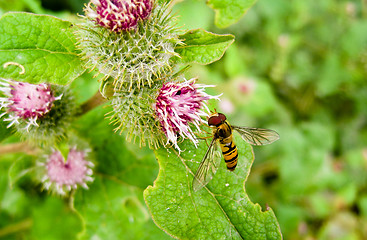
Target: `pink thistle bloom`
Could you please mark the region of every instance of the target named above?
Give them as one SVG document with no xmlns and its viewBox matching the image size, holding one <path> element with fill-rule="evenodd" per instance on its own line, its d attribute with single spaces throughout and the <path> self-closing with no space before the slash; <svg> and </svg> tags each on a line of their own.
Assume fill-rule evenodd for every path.
<svg viewBox="0 0 367 240">
<path fill-rule="evenodd" d="M 50 85 L 44 83 L 38 84 L 33 84 L 22 82 L 12 81 L 4 79 L 0 79 L 0 91 L 7 97 L 0 97 L 0 109 L 5 109 L 5 112 L 0 115 L 0 117 L 5 116 L 3 115 L 8 114 L 8 118 L 4 119 L 4 121 L 10 121 L 9 127 L 15 124 L 19 124 L 19 119 L 24 119 L 27 123 L 26 130 L 32 125 L 38 126 L 37 119 L 42 117 L 50 111 L 52 107 L 52 103 L 56 100 L 60 100 L 62 96 L 54 97 L 50 87 Z"/>
<path fill-rule="evenodd" d="M 160 122 L 163 131 L 167 137 L 167 141 L 173 143 L 176 148 L 181 151 L 177 143 L 177 136 L 179 135 L 185 138 L 185 137 L 189 139 L 197 146 L 197 140 L 192 130 L 189 125 L 191 123 L 195 126 L 198 131 L 201 131 L 199 126 L 201 122 L 206 122 L 201 118 L 209 115 L 201 109 L 204 107 L 209 113 L 209 110 L 205 102 L 210 99 L 215 99 L 219 100 L 218 96 L 213 96 L 209 95 L 204 92 L 206 87 L 214 87 L 210 85 L 195 84 L 196 79 L 192 79 L 181 83 L 169 82 L 164 84 L 160 90 L 154 107 L 157 120 Z"/>
<path fill-rule="evenodd" d="M 148 18 L 152 10 L 154 2 L 153 0 L 91 0 L 95 7 L 88 5 L 85 11 L 87 16 L 93 19 L 101 26 L 109 29 L 115 32 L 119 32 L 129 30 L 135 28 L 140 20 L 144 20 Z"/>
<path fill-rule="evenodd" d="M 83 188 L 88 189 L 86 182 L 92 182 L 93 178 L 90 176 L 94 173 L 91 169 L 94 165 L 91 161 L 86 160 L 88 151 L 86 150 L 82 151 L 78 150 L 74 147 L 75 148 L 71 148 L 68 154 L 67 161 L 65 162 L 64 158 L 59 151 L 53 151 L 51 155 L 47 156 L 47 163 L 41 163 L 40 165 L 45 167 L 47 171 L 46 175 L 43 177 L 42 182 L 44 182 L 44 187 L 48 190 L 52 188 L 61 195 L 64 195 L 72 189 L 76 189 L 78 185 L 82 186 Z"/>
</svg>

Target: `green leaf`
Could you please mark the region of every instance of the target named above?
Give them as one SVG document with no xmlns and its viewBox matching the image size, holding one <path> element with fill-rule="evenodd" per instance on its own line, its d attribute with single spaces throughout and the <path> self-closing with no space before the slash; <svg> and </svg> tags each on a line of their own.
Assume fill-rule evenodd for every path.
<svg viewBox="0 0 367 240">
<path fill-rule="evenodd" d="M 257 0 L 208 0 L 207 3 L 216 13 L 215 20 L 215 24 L 220 28 L 224 28 L 229 26 L 232 24 L 236 23 L 246 12 L 255 2 Z"/>
<path fill-rule="evenodd" d="M 112 176 L 104 176 L 98 175 L 88 191 L 78 191 L 75 200 L 75 208 L 83 219 L 85 224 L 85 228 L 81 235 L 81 239 L 157 239 L 172 239 L 155 226 L 144 203 L 142 195 L 142 190 L 120 181 Z"/>
<path fill-rule="evenodd" d="M 9 187 L 12 189 L 21 178 L 28 174 L 32 174 L 34 170 L 34 161 L 32 161 L 32 157 L 27 155 L 24 155 L 20 153 L 20 157 L 14 157 L 17 155 L 14 155 L 12 162 L 10 168 L 9 166 L 8 177 Z"/>
<path fill-rule="evenodd" d="M 72 29 L 72 23 L 51 16 L 26 13 L 7 13 L 0 18 L 0 76 L 4 78 L 10 78 L 14 80 L 24 81 L 34 83 L 46 82 L 60 84 L 68 84 L 84 72 L 84 69 L 75 46 L 76 41 Z"/>
<path fill-rule="evenodd" d="M 7 126 L 9 123 L 3 121 L 4 117 L 2 118 L 0 118 L 0 142 L 2 141 L 13 134 L 14 133 L 14 129 L 12 128 L 7 128 Z M 1 110 L 0 113 L 1 115 Z"/>
<path fill-rule="evenodd" d="M 180 62 L 185 63 L 196 63 L 205 65 L 216 61 L 220 59 L 224 54 L 226 50 L 234 41 L 234 36 L 230 34 L 221 35 L 208 32 L 202 29 L 198 29 L 194 30 L 191 30 L 180 36 L 184 43 L 183 45 L 176 47 L 175 52 L 181 56 Z"/>
<path fill-rule="evenodd" d="M 140 148 L 133 143 L 125 142 L 125 137 L 118 134 L 113 131 L 114 126 L 111 126 L 105 116 L 106 112 L 110 110 L 103 108 L 97 108 L 87 114 L 74 123 L 76 128 L 91 144 L 94 150 L 95 158 L 98 163 L 96 171 L 100 173 L 112 176 L 128 184 L 144 189 L 153 182 L 158 172 L 158 165 L 153 153 L 149 148 Z"/>
<path fill-rule="evenodd" d="M 76 237 L 81 230 L 82 225 L 77 215 L 69 209 L 68 205 L 61 199 L 53 197 L 48 197 L 38 206 L 33 206 L 32 217 L 32 226 L 31 233 L 32 239 L 44 240 L 51 239 L 57 240 L 68 239 L 76 239 Z"/>
<path fill-rule="evenodd" d="M 125 137 L 113 132 L 113 128 L 105 118 L 106 111 L 111 111 L 108 109 L 99 107 L 89 112 L 73 124 L 78 129 L 79 133 L 88 139 L 92 147 L 96 165 L 94 170 L 95 181 L 89 184 L 89 190 L 78 190 L 75 197 L 75 208 L 84 222 L 84 229 L 80 239 L 171 239 L 153 223 L 148 210 L 144 203 L 143 196 L 143 191 L 148 185 L 152 183 L 158 172 L 158 165 L 153 153 L 150 149 L 144 148 L 140 148 L 132 143 L 125 142 Z"/>
<path fill-rule="evenodd" d="M 192 187 L 193 176 L 207 148 L 207 144 L 203 141 L 196 150 L 190 141 L 185 141 L 180 147 L 185 150 L 178 157 L 173 150 L 160 149 L 155 152 L 161 168 L 153 187 L 148 187 L 144 192 L 145 200 L 156 224 L 170 235 L 180 239 L 282 239 L 278 223 L 271 208 L 262 211 L 260 205 L 252 203 L 244 190 L 244 183 L 249 173 L 254 158 L 251 146 L 244 142 L 240 137 L 235 134 L 239 154 L 238 165 L 235 171 L 231 172 L 227 170 L 223 160 L 217 172 L 207 186 L 197 192 L 193 192 Z"/>
</svg>

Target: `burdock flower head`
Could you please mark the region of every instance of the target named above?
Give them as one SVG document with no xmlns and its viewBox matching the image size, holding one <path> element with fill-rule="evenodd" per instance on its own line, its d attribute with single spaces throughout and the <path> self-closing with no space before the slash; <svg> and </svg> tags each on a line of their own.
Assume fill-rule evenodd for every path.
<svg viewBox="0 0 367 240">
<path fill-rule="evenodd" d="M 84 21 L 77 25 L 75 33 L 77 35 L 78 45 L 77 45 L 81 52 L 81 56 L 86 60 L 86 67 L 96 70 L 104 75 L 104 80 L 108 79 L 116 89 L 120 90 L 124 88 L 130 90 L 147 86 L 151 86 L 164 75 L 172 70 L 171 58 L 178 55 L 174 50 L 176 46 L 183 43 L 179 37 L 181 32 L 176 25 L 176 19 L 172 17 L 168 8 L 167 4 L 156 3 L 152 0 L 92 0 L 86 8 L 85 11 Z"/>
<path fill-rule="evenodd" d="M 0 79 L 0 110 L 3 111 L 0 115 L 6 121 L 10 122 L 8 127 L 14 125 L 17 132 L 34 144 L 42 146 L 54 144 L 65 136 L 69 126 L 78 109 L 78 105 L 75 103 L 75 99 L 73 94 L 68 87 L 48 84 L 49 83 L 33 84 L 3 79 Z"/>
<path fill-rule="evenodd" d="M 209 115 L 203 111 L 204 107 L 209 112 L 208 108 L 205 103 L 208 99 L 218 99 L 218 96 L 212 96 L 205 93 L 205 87 L 213 87 L 208 85 L 196 84 L 194 79 L 180 83 L 170 82 L 164 84 L 160 90 L 154 107 L 157 120 L 159 121 L 162 129 L 166 136 L 168 141 L 174 144 L 174 145 L 180 152 L 180 149 L 177 143 L 177 139 L 178 135 L 191 140 L 196 146 L 197 140 L 191 128 L 190 124 L 194 125 L 199 132 L 200 130 L 199 124 L 203 121 L 202 117 Z"/>
<path fill-rule="evenodd" d="M 9 127 L 14 124 L 19 125 L 20 121 L 26 121 L 26 127 L 27 131 L 31 125 L 38 126 L 37 119 L 41 118 L 47 114 L 51 109 L 54 101 L 61 99 L 62 95 L 58 96 L 54 96 L 54 95 L 49 84 L 44 83 L 38 84 L 33 84 L 22 82 L 12 81 L 4 79 L 0 79 L 0 90 L 6 97 L 0 97 L 0 109 L 4 109 L 5 111 L 0 117 L 4 116 L 5 114 L 9 114 L 5 121 L 10 121 Z"/>
<path fill-rule="evenodd" d="M 132 29 L 137 27 L 138 21 L 147 19 L 151 12 L 154 3 L 153 0 L 92 0 L 89 4 L 86 9 L 86 13 L 90 18 L 94 18 L 96 22 L 103 27 L 107 28 L 113 31 L 118 32 L 124 31 Z"/>
<path fill-rule="evenodd" d="M 94 165 L 92 162 L 88 161 L 88 154 L 89 150 L 79 150 L 74 147 L 69 151 L 66 162 L 59 150 L 54 150 L 50 155 L 46 156 L 46 162 L 39 164 L 44 168 L 45 174 L 42 180 L 44 184 L 45 189 L 53 191 L 61 195 L 64 195 L 72 190 L 77 188 L 78 186 L 82 186 L 83 188 L 88 189 L 87 182 L 92 182 L 93 180 L 92 176 L 93 172 L 91 169 Z"/>
<path fill-rule="evenodd" d="M 114 93 L 111 101 L 111 105 L 113 109 L 110 113 L 111 124 L 115 126 L 115 131 L 125 132 L 127 141 L 139 141 L 141 145 L 150 145 L 148 146 L 155 149 L 170 142 L 180 151 L 177 141 L 178 137 L 188 138 L 196 144 L 197 140 L 194 134 L 195 128 L 200 130 L 199 125 L 205 121 L 201 118 L 208 115 L 209 110 L 206 105 L 207 100 L 212 99 L 218 99 L 218 96 L 212 96 L 205 93 L 205 88 L 210 86 L 195 83 L 195 79 L 178 83 L 177 79 L 173 79 L 169 82 L 162 80 L 164 84 L 157 82 L 150 88 L 145 87 L 140 89 L 136 88 L 130 91 L 122 89 Z"/>
</svg>

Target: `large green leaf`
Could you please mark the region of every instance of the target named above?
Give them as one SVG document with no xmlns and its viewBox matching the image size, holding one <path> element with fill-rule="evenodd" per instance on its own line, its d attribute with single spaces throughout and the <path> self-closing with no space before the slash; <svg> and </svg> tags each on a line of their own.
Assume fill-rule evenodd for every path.
<svg viewBox="0 0 367 240">
<path fill-rule="evenodd" d="M 207 3 L 210 7 L 214 9 L 216 13 L 215 19 L 215 23 L 218 27 L 223 28 L 230 26 L 232 24 L 236 23 L 246 12 L 255 2 L 257 0 L 208 0 Z"/>
<path fill-rule="evenodd" d="M 148 185 L 152 183 L 158 172 L 158 166 L 153 153 L 150 149 L 140 148 L 133 144 L 125 142 L 125 137 L 113 132 L 113 126 L 109 125 L 105 117 L 106 109 L 99 107 L 80 118 L 74 125 L 82 135 L 89 139 L 91 144 L 96 161 L 96 166 L 94 170 L 95 181 L 89 185 L 89 191 L 78 191 L 75 197 L 75 208 L 84 222 L 84 231 L 80 234 L 81 239 L 169 239 L 171 238 L 158 228 L 153 222 L 143 199 L 143 191 Z"/>
<path fill-rule="evenodd" d="M 74 123 L 75 128 L 91 143 L 96 160 L 98 164 L 96 167 L 96 171 L 102 174 L 108 175 L 120 180 L 132 186 L 138 187 L 142 190 L 152 183 L 158 172 L 158 165 L 153 153 L 149 148 L 140 148 L 136 145 L 125 141 L 125 136 L 119 135 L 113 131 L 113 126 L 109 125 L 109 121 L 106 119 L 105 115 L 108 109 L 99 107 L 90 112 Z"/>
<path fill-rule="evenodd" d="M 234 172 L 228 172 L 223 160 L 216 174 L 206 187 L 195 193 L 192 189 L 193 176 L 207 148 L 206 142 L 201 142 L 197 150 L 190 142 L 186 141 L 179 147 L 185 150 L 179 157 L 172 149 L 160 149 L 155 152 L 161 169 L 153 187 L 148 187 L 144 192 L 144 197 L 156 224 L 169 234 L 180 239 L 282 239 L 278 223 L 271 208 L 262 211 L 260 205 L 252 203 L 244 190 L 244 183 L 249 173 L 254 158 L 251 146 L 236 136 L 236 140 L 239 154 L 238 166 Z"/>
<path fill-rule="evenodd" d="M 75 200 L 75 208 L 80 214 L 84 221 L 84 230 L 79 237 L 82 239 L 107 239 L 111 240 L 130 239 L 171 239 L 165 233 L 155 226 L 144 203 L 142 190 L 119 180 L 113 176 L 103 175 L 97 175 L 93 183 L 88 191 L 78 191 Z"/>
<path fill-rule="evenodd" d="M 33 83 L 46 82 L 61 84 L 66 84 L 71 82 L 85 71 L 76 50 L 75 45 L 76 41 L 72 31 L 72 23 L 51 16 L 26 13 L 7 13 L 0 18 L 0 77 L 7 78 Z"/>
<path fill-rule="evenodd" d="M 209 64 L 220 59 L 223 55 L 228 47 L 232 44 L 234 40 L 234 36 L 230 34 L 221 35 L 208 32 L 202 29 L 197 29 L 195 30 L 191 30 L 180 36 L 184 43 L 184 45 L 177 46 L 175 50 L 181 57 L 180 62 L 187 63 Z"/>
<path fill-rule="evenodd" d="M 79 218 L 74 212 L 70 210 L 67 204 L 61 199 L 53 197 L 48 197 L 42 202 L 38 205 L 32 208 L 32 218 L 33 222 L 31 230 L 31 239 L 46 240 L 52 239 L 56 240 L 69 239 L 76 239 L 76 237 L 81 230 L 82 224 Z"/>
</svg>

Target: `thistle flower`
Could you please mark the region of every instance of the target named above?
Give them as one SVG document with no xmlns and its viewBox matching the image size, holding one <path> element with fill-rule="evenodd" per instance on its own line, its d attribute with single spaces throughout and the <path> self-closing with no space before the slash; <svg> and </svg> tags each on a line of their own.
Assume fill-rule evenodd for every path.
<svg viewBox="0 0 367 240">
<path fill-rule="evenodd" d="M 148 145 L 152 148 L 157 148 L 171 141 L 178 150 L 177 135 L 191 139 L 196 144 L 197 142 L 190 125 L 194 125 L 198 130 L 202 116 L 209 116 L 201 109 L 204 108 L 209 112 L 205 103 L 208 99 L 218 99 L 218 96 L 210 96 L 204 92 L 205 88 L 211 86 L 196 84 L 194 79 L 182 83 L 174 82 L 169 82 L 164 84 L 157 82 L 149 88 L 134 89 L 130 91 L 123 89 L 116 91 L 111 99 L 111 104 L 114 110 L 109 113 L 112 124 L 116 126 L 115 131 L 125 132 L 127 140 L 136 142 L 137 139 L 142 146 Z"/>
<path fill-rule="evenodd" d="M 136 28 L 138 21 L 144 20 L 148 18 L 152 10 L 154 2 L 151 0 L 92 0 L 87 6 L 85 10 L 87 16 L 95 20 L 98 24 L 113 31 L 118 32 L 124 31 Z"/>
<path fill-rule="evenodd" d="M 51 145 L 55 143 L 64 136 L 71 122 L 73 117 L 77 111 L 77 106 L 72 93 L 67 87 L 47 84 L 43 83 L 39 84 L 33 84 L 2 79 L 0 81 L 0 92 L 5 96 L 0 98 L 0 109 L 4 111 L 0 117 L 6 116 L 3 121 L 10 121 L 8 127 L 14 125 L 16 129 L 23 137 L 28 139 L 29 141 L 38 145 Z"/>
<path fill-rule="evenodd" d="M 37 84 L 33 84 L 22 82 L 12 81 L 4 79 L 0 79 L 0 91 L 7 97 L 0 97 L 0 109 L 5 109 L 5 112 L 0 115 L 1 117 L 8 113 L 8 117 L 3 121 L 10 121 L 9 127 L 14 124 L 19 125 L 20 121 L 26 122 L 26 126 L 25 128 L 28 132 L 30 125 L 38 126 L 37 119 L 44 117 L 51 109 L 54 101 L 61 99 L 62 95 L 55 97 L 51 89 L 50 85 L 45 83 Z"/>
<path fill-rule="evenodd" d="M 180 149 L 177 143 L 177 136 L 179 135 L 192 141 L 197 146 L 197 140 L 190 126 L 190 124 L 194 125 L 199 132 L 200 130 L 199 124 L 203 122 L 202 117 L 209 115 L 201 109 L 205 108 L 209 113 L 209 110 L 205 102 L 210 99 L 219 99 L 218 96 L 213 96 L 209 95 L 204 92 L 206 87 L 213 87 L 209 85 L 195 84 L 195 79 L 191 79 L 191 80 L 180 83 L 169 82 L 163 85 L 159 92 L 154 106 L 155 110 L 156 118 L 160 123 L 161 127 L 167 138 L 167 141 L 171 142 L 180 152 Z"/>
<path fill-rule="evenodd" d="M 65 195 L 68 191 L 69 192 L 73 189 L 77 189 L 78 186 L 82 186 L 83 188 L 88 189 L 87 182 L 92 182 L 93 180 L 92 176 L 93 172 L 91 169 L 94 165 L 93 163 L 87 160 L 87 157 L 89 150 L 78 150 L 74 147 L 70 149 L 66 162 L 59 150 L 55 150 L 49 155 L 45 158 L 47 159 L 45 163 L 40 163 L 41 166 L 45 168 L 45 174 L 42 180 L 44 184 L 45 189 L 54 191 L 61 195 Z"/>
<path fill-rule="evenodd" d="M 94 69 L 103 74 L 105 79 L 111 78 L 111 82 L 115 89 L 129 88 L 128 90 L 145 86 L 151 87 L 154 81 L 171 71 L 171 58 L 178 55 L 174 50 L 176 46 L 182 44 L 179 38 L 180 32 L 176 26 L 176 22 L 167 9 L 167 5 L 161 6 L 157 4 L 154 8 L 152 1 L 145 0 L 141 1 L 133 0 L 126 1 L 110 0 L 92 0 L 96 6 L 106 6 L 106 16 L 99 15 L 96 7 L 94 11 L 90 4 L 86 9 L 85 21 L 77 26 L 75 33 L 77 35 L 78 45 L 87 68 Z M 138 19 L 147 18 L 143 21 L 138 21 L 133 31 L 121 31 L 123 26 L 132 26 L 129 21 L 124 24 L 99 19 L 109 19 L 116 15 L 120 15 L 131 9 L 123 6 L 128 3 L 131 5 L 136 4 L 139 15 Z M 99 21 L 115 25 L 106 28 L 95 23 Z M 131 15 L 123 17 L 126 19 L 132 19 Z M 146 12 L 149 8 L 150 15 Z"/>
</svg>

